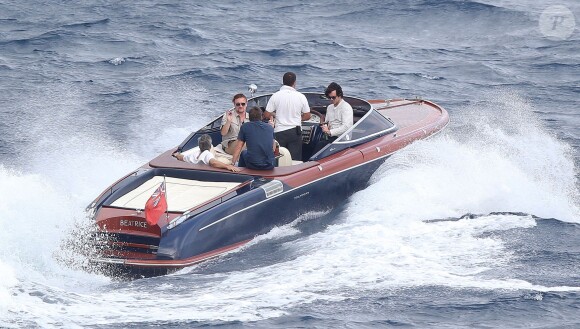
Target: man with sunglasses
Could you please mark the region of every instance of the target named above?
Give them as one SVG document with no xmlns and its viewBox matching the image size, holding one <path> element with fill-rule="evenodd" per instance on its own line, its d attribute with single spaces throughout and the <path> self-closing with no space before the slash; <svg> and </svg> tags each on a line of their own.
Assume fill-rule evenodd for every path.
<svg viewBox="0 0 580 329">
<path fill-rule="evenodd" d="M 234 105 L 234 110 L 229 110 L 223 115 L 221 123 L 222 147 L 226 153 L 233 155 L 236 148 L 237 138 L 242 124 L 246 121 L 247 115 L 246 111 L 247 103 L 247 99 L 245 95 L 240 93 L 235 95 L 232 100 Z"/>
<path fill-rule="evenodd" d="M 302 160 L 302 140 L 301 125 L 303 121 L 310 119 L 310 110 L 306 96 L 296 90 L 296 75 L 292 72 L 286 72 L 283 77 L 283 85 L 280 90 L 273 94 L 269 100 L 266 107 L 266 112 L 264 112 L 264 118 L 269 119 L 275 111 L 276 124 L 274 129 L 276 139 L 281 147 L 287 148 L 290 152 L 293 160 Z"/>
<path fill-rule="evenodd" d="M 334 82 L 331 82 L 325 91 L 325 95 L 330 99 L 331 103 L 327 108 L 326 115 L 326 122 L 321 127 L 324 134 L 320 142 L 317 144 L 314 152 L 316 153 L 325 146 L 335 140 L 353 125 L 353 110 L 350 104 L 343 100 L 343 92 L 341 86 Z"/>
</svg>

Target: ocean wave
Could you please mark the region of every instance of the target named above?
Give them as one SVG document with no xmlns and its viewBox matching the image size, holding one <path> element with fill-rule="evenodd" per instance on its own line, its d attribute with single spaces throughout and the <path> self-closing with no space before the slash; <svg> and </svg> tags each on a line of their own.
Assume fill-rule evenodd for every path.
<svg viewBox="0 0 580 329">
<path fill-rule="evenodd" d="M 552 70 L 576 70 L 580 69 L 580 64 L 576 62 L 565 63 L 561 62 L 551 62 L 547 63 L 541 63 L 537 64 L 529 63 L 530 67 L 541 70 L 545 70 L 548 72 L 555 72 Z"/>
<path fill-rule="evenodd" d="M 436 76 L 424 73 L 414 72 L 391 72 L 389 75 L 396 77 L 416 77 L 429 80 L 445 80 L 445 78 L 444 77 Z"/>
<path fill-rule="evenodd" d="M 439 1 L 435 0 L 411 0 L 407 1 L 394 3 L 381 1 L 374 3 L 365 3 L 360 5 L 367 5 L 361 9 L 345 11 L 338 11 L 335 16 L 349 20 L 354 18 L 358 19 L 362 17 L 370 18 L 374 17 L 377 13 L 399 13 L 402 15 L 425 13 L 432 13 L 445 12 L 446 15 L 451 15 L 455 12 L 473 13 L 490 12 L 498 13 L 499 12 L 506 12 L 505 8 L 485 3 L 474 1 L 450 0 Z"/>
<path fill-rule="evenodd" d="M 276 72 L 281 72 L 274 79 L 276 82 L 280 80 L 283 73 L 287 71 L 300 72 L 306 72 L 310 70 L 320 70 L 323 69 L 313 64 L 293 64 L 288 65 L 272 64 L 268 65 L 262 64 L 248 64 L 226 65 L 213 62 L 211 66 L 212 67 L 191 69 L 186 71 L 168 75 L 168 77 L 174 78 L 185 77 L 194 77 L 203 81 L 216 82 L 231 82 L 232 78 L 237 79 L 241 76 L 258 76 L 261 69 L 272 70 Z M 264 86 L 264 84 L 260 82 L 260 87 Z M 240 87 L 239 85 L 235 85 L 236 89 Z M 245 88 L 246 84 L 245 83 L 241 85 Z M 274 85 L 279 86 L 279 82 Z"/>
<path fill-rule="evenodd" d="M 280 80 L 282 74 L 287 71 L 300 72 L 306 72 L 311 70 L 315 70 L 317 71 L 323 69 L 323 68 L 317 65 L 311 64 L 276 64 L 274 65 L 270 65 L 269 68 L 275 70 L 273 71 L 281 72 L 280 75 Z"/>
<path fill-rule="evenodd" d="M 482 2 L 471 0 L 449 0 L 445 1 L 429 0 L 419 0 L 416 6 L 426 7 L 428 8 L 432 6 L 443 9 L 447 10 L 451 8 L 460 11 L 468 12 L 491 11 L 505 11 L 506 8 Z"/>
<path fill-rule="evenodd" d="M 98 25 L 105 25 L 109 23 L 111 19 L 107 18 L 87 22 L 83 22 L 70 24 L 66 24 L 61 26 L 63 28 L 85 28 L 92 27 Z"/>
<path fill-rule="evenodd" d="M 66 36 L 70 36 L 74 34 L 73 33 L 69 31 L 63 30 L 51 30 L 30 38 L 20 40 L 16 40 L 24 43 L 31 42 L 29 43 L 36 42 L 53 42 L 61 40 Z"/>
<path fill-rule="evenodd" d="M 207 42 L 211 41 L 205 37 L 196 29 L 192 27 L 184 28 L 179 26 L 175 26 L 164 22 L 155 22 L 142 26 L 149 33 L 159 36 L 163 41 L 163 38 L 168 38 L 175 41 L 186 41 L 192 43 L 196 43 Z"/>
<path fill-rule="evenodd" d="M 420 73 L 413 73 L 413 75 L 430 80 L 445 80 L 445 78 L 438 76 L 433 76 L 428 74 Z"/>
<path fill-rule="evenodd" d="M 107 61 L 107 62 L 116 66 L 120 65 L 124 63 L 125 63 L 126 59 L 122 57 L 118 57 L 111 59 Z"/>
<path fill-rule="evenodd" d="M 238 73 L 231 72 L 226 75 L 220 74 L 216 68 L 209 69 L 207 70 L 203 69 L 199 69 L 187 70 L 188 71 L 168 75 L 167 78 L 182 78 L 184 77 L 197 79 L 201 81 L 214 82 L 225 81 L 229 81 L 233 77 L 237 77 L 240 71 L 243 71 L 243 64 L 236 67 Z M 224 71 L 229 71 L 229 69 L 224 69 Z"/>
<path fill-rule="evenodd" d="M 260 50 L 261 53 L 272 57 L 279 57 L 283 56 L 286 52 L 286 50 L 282 48 L 276 48 L 278 49 L 274 49 Z"/>
</svg>

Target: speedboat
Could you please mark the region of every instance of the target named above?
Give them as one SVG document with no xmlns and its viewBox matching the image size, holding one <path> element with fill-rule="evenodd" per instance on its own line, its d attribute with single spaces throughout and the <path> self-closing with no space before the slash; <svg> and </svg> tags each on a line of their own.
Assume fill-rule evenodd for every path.
<svg viewBox="0 0 580 329">
<path fill-rule="evenodd" d="M 352 106 L 354 113 L 354 125 L 334 141 L 318 151 L 314 151 L 323 134 L 320 125 L 325 119 L 325 113 L 330 101 L 323 93 L 305 92 L 311 111 L 311 119 L 302 123 L 303 161 L 292 161 L 287 153 L 280 158 L 279 165 L 271 170 L 254 170 L 245 168 L 235 173 L 201 164 L 191 164 L 177 160 L 171 155 L 177 151 L 182 152 L 197 146 L 198 138 L 203 134 L 210 134 L 214 145 L 221 143 L 220 125 L 221 116 L 191 134 L 178 146 L 169 150 L 117 181 L 100 194 L 87 208 L 95 231 L 91 236 L 93 251 L 89 257 L 92 267 L 112 276 L 146 277 L 166 274 L 207 260 L 241 247 L 256 237 L 295 220 L 301 215 L 313 211 L 327 211 L 340 204 L 355 192 L 366 187 L 372 174 L 392 155 L 414 141 L 426 138 L 442 130 L 450 122 L 447 111 L 433 102 L 420 99 L 365 100 L 347 95 L 342 98 Z M 159 198 L 159 191 L 165 198 L 166 207 L 157 222 L 153 224 L 146 219 L 146 204 L 155 197 Z M 248 109 L 257 106 L 264 110 L 272 93 L 248 98 Z M 218 160 L 227 161 L 227 155 L 221 159 L 218 149 Z"/>
</svg>

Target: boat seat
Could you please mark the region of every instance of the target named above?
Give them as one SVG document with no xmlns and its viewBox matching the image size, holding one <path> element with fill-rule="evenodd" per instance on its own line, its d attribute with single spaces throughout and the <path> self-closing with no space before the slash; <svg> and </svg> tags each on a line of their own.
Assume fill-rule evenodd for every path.
<svg viewBox="0 0 580 329">
<path fill-rule="evenodd" d="M 168 211 L 184 212 L 189 209 L 194 208 L 211 200 L 219 195 L 223 195 L 237 188 L 242 183 L 238 182 L 216 182 L 160 176 L 154 176 L 134 189 L 128 192 L 113 202 L 110 206 L 132 209 L 143 209 L 151 195 L 163 181 L 166 181 L 167 201 Z"/>
<path fill-rule="evenodd" d="M 302 161 L 292 160 L 291 154 L 287 148 L 283 147 L 279 147 L 279 151 L 281 156 L 278 159 L 278 167 L 289 166 L 303 163 Z M 225 152 L 222 147 L 221 143 L 216 146 L 212 147 L 211 151 L 217 160 L 223 163 L 228 164 L 232 164 L 232 160 L 233 156 Z"/>
<path fill-rule="evenodd" d="M 293 161 L 292 160 L 291 155 L 288 149 L 284 147 L 279 147 L 279 152 L 281 156 L 278 159 L 278 167 L 289 166 L 293 165 Z"/>
<path fill-rule="evenodd" d="M 224 151 L 221 143 L 211 149 L 212 154 L 214 155 L 217 160 L 225 164 L 232 164 L 232 160 L 233 156 L 229 154 Z"/>
<path fill-rule="evenodd" d="M 295 165 L 303 163 L 302 161 L 297 160 L 293 160 L 290 153 L 288 149 L 284 147 L 279 147 L 279 150 L 281 157 L 278 158 L 278 167 L 289 166 Z"/>
</svg>

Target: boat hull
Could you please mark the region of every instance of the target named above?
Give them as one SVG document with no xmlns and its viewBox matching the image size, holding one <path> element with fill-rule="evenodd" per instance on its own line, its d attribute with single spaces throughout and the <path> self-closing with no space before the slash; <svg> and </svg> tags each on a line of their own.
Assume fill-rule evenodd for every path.
<svg viewBox="0 0 580 329">
<path fill-rule="evenodd" d="M 137 258 L 126 257 L 122 258 L 112 257 L 93 259 L 99 266 L 99 270 L 115 276 L 144 277 L 168 274 L 179 269 L 196 264 L 243 246 L 257 236 L 267 233 L 274 227 L 289 224 L 301 215 L 313 211 L 326 211 L 344 203 L 349 196 L 366 187 L 373 173 L 390 156 L 385 156 L 318 179 L 298 187 L 284 186 L 283 192 L 268 198 L 262 189 L 256 188 L 240 197 L 232 198 L 206 211 L 187 219 L 181 224 L 162 233 L 160 238 L 157 252 L 154 258 L 141 257 Z"/>
</svg>

